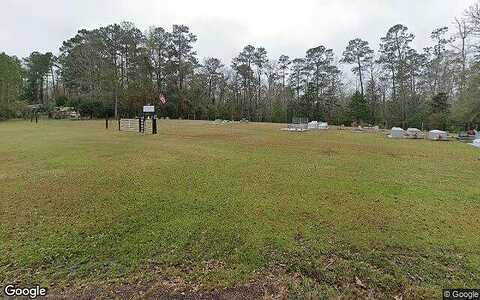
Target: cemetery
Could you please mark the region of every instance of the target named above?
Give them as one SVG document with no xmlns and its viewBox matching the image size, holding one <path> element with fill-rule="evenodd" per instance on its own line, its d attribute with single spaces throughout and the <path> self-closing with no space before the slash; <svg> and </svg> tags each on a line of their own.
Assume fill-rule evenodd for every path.
<svg viewBox="0 0 480 300">
<path fill-rule="evenodd" d="M 0 248 L 3 254 L 0 266 L 0 278 L 23 278 L 37 282 L 52 280 L 68 283 L 74 290 L 88 298 L 88 287 L 102 286 L 94 290 L 108 298 L 117 296 L 115 279 L 119 269 L 133 286 L 136 281 L 153 282 L 164 276 L 184 283 L 184 290 L 187 294 L 196 286 L 201 290 L 225 287 L 236 288 L 251 280 L 262 282 L 268 278 L 276 278 L 276 290 L 289 286 L 299 288 L 320 274 L 312 270 L 312 265 L 334 284 L 352 284 L 351 295 L 368 295 L 351 274 L 359 269 L 363 275 L 359 280 L 380 298 L 388 298 L 397 285 L 412 295 L 435 295 L 439 288 L 461 282 L 472 285 L 479 281 L 478 222 L 471 222 L 480 212 L 477 202 L 480 189 L 478 185 L 479 149 L 463 143 L 435 143 L 423 138 L 409 143 L 405 137 L 420 132 L 397 128 L 391 131 L 392 139 L 387 139 L 382 131 L 357 134 L 342 127 L 315 129 L 306 119 L 296 120 L 288 127 L 306 134 L 287 134 L 281 131 L 285 124 L 231 122 L 226 126 L 212 126 L 212 121 L 173 120 L 159 119 L 157 134 L 146 134 L 155 119 L 153 115 L 145 118 L 145 135 L 138 131 L 142 119 L 120 120 L 121 132 L 113 123 L 106 129 L 102 120 L 72 122 L 41 119 L 38 123 L 20 120 L 0 123 L 0 134 L 3 138 L 0 154 L 8 159 L 0 164 L 0 194 L 2 198 Z M 429 139 L 444 139 L 443 132 L 429 132 Z M 60 284 L 51 293 L 63 294 Z M 423 278 L 423 282 L 413 280 L 409 274 Z M 450 276 L 430 276 L 447 272 Z M 5 264 L 18 266 L 6 270 Z M 480 147 L 479 139 L 471 145 Z M 152 294 L 159 288 L 151 285 Z"/>
<path fill-rule="evenodd" d="M 366 1 L 327 0 L 290 2 L 266 1 L 61 1 L 5 0 L 0 11 L 0 165 L 0 299 L 173 299 L 177 300 L 392 299 L 460 299 L 480 286 L 480 0 Z"/>
</svg>

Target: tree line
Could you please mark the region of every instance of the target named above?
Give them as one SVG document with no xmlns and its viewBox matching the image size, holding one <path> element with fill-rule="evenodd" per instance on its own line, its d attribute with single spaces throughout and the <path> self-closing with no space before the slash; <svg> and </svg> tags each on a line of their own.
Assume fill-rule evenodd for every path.
<svg viewBox="0 0 480 300">
<path fill-rule="evenodd" d="M 229 62 L 210 57 L 199 60 L 194 48 L 198 37 L 185 25 L 174 25 L 170 31 L 160 27 L 152 27 L 144 33 L 128 21 L 91 30 L 81 30 L 73 37 L 63 42 L 58 54 L 34 52 L 22 60 L 4 54 L 0 54 L 0 118 L 14 117 L 24 101 L 31 104 L 41 104 L 46 112 L 56 106 L 73 106 L 83 114 L 95 116 L 133 117 L 139 114 L 143 105 L 151 104 L 157 107 L 160 116 L 189 119 L 245 119 L 264 122 L 289 122 L 294 116 L 325 121 L 334 124 L 374 124 L 386 127 L 397 126 L 447 129 L 457 126 L 468 126 L 480 123 L 480 47 L 477 40 L 480 35 L 480 3 L 466 9 L 463 17 L 455 19 L 453 28 L 443 27 L 433 30 L 430 36 L 431 45 L 419 51 L 412 46 L 415 37 L 406 26 L 399 24 L 392 27 L 380 38 L 378 51 L 374 51 L 369 42 L 358 38 L 350 41 L 342 53 L 337 53 L 323 45 L 308 49 L 303 57 L 293 58 L 283 55 L 277 58 L 270 58 L 266 49 L 260 46 L 248 45 Z M 353 89 L 342 70 L 341 64 L 350 66 L 355 79 Z"/>
</svg>

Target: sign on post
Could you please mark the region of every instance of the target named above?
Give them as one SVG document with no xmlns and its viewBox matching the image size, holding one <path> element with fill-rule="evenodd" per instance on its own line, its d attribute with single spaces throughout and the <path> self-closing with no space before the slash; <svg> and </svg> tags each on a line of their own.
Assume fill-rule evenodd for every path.
<svg viewBox="0 0 480 300">
<path fill-rule="evenodd" d="M 155 107 L 153 106 L 143 106 L 143 112 L 146 113 L 154 113 L 155 111 Z"/>
</svg>

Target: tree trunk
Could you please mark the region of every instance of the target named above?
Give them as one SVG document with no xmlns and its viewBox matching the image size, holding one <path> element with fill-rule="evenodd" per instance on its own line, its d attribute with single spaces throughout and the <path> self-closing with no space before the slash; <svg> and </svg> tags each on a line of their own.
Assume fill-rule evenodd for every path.
<svg viewBox="0 0 480 300">
<path fill-rule="evenodd" d="M 357 56 L 357 59 L 359 71 L 359 77 L 361 89 L 361 93 L 363 99 L 364 96 L 364 89 L 363 82 L 362 71 L 360 58 L 361 57 Z"/>
<path fill-rule="evenodd" d="M 119 120 L 117 119 L 119 118 L 118 111 L 118 94 L 116 82 L 114 84 L 114 109 L 115 119 Z"/>
</svg>

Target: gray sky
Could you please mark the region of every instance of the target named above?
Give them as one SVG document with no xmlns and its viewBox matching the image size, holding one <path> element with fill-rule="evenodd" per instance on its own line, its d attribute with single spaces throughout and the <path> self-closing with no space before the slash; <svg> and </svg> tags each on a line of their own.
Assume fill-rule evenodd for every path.
<svg viewBox="0 0 480 300">
<path fill-rule="evenodd" d="M 302 57 L 307 49 L 321 44 L 334 49 L 337 56 L 340 56 L 348 41 L 357 37 L 368 40 L 373 48 L 377 48 L 380 39 L 392 25 L 403 23 L 416 35 L 415 47 L 422 49 L 428 42 L 429 33 L 434 29 L 441 26 L 452 26 L 455 16 L 461 16 L 464 9 L 473 4 L 474 0 L 283 0 L 239 0 L 235 1 L 217 0 L 139 0 L 133 1 L 119 0 L 0 0 L 0 52 L 23 57 L 36 50 L 41 52 L 50 51 L 57 53 L 62 41 L 74 36 L 79 29 L 90 29 L 125 20 L 133 22 L 143 31 L 152 25 L 161 26 L 170 30 L 172 24 L 185 24 L 199 37 L 196 47 L 199 57 L 219 57 L 227 63 L 247 44 L 266 47 L 270 58 L 276 58 L 281 54 L 286 54 L 292 57 Z"/>
</svg>

